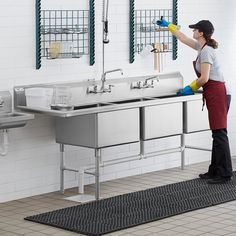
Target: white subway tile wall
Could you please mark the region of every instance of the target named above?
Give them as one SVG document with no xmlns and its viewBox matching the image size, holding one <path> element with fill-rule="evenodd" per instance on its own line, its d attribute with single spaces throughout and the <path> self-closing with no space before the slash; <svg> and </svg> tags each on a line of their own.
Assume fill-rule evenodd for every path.
<svg viewBox="0 0 236 236">
<path fill-rule="evenodd" d="M 67 81 L 83 81 L 94 78 L 100 80 L 102 69 L 102 0 L 95 0 L 96 47 L 95 66 L 89 66 L 89 59 L 86 55 L 78 60 L 73 59 L 51 60 L 42 60 L 42 67 L 39 71 L 35 69 L 35 0 L 9 1 L 0 1 L 0 86 L 1 90 L 8 90 L 13 91 L 13 87 L 19 85 Z M 26 127 L 9 130 L 9 152 L 7 156 L 0 158 L 0 202 L 26 197 L 59 190 L 59 145 L 55 143 L 54 130 L 54 118 L 38 115 L 34 120 L 27 123 Z M 236 20 L 235 12 L 236 2 L 232 0 L 225 1 L 219 0 L 178 0 L 178 21 L 182 31 L 192 37 L 192 31 L 187 26 L 202 19 L 210 19 L 216 27 L 214 38 L 219 41 L 218 55 L 225 77 L 233 95 L 236 94 L 236 73 L 235 69 L 236 59 L 236 49 L 234 45 L 236 38 L 236 31 L 233 24 Z M 129 65 L 129 0 L 112 0 L 109 7 L 109 36 L 110 42 L 105 48 L 105 70 L 117 68 L 122 68 L 124 72 L 124 77 L 128 76 L 143 75 L 155 73 L 153 66 L 153 57 L 144 58 L 137 55 L 134 63 Z M 101 180 L 104 181 L 173 167 L 180 166 L 180 153 L 176 153 L 154 157 L 146 160 L 124 163 L 107 167 L 101 170 Z M 195 77 L 192 67 L 192 61 L 196 56 L 195 52 L 179 43 L 178 58 L 175 62 L 171 60 L 171 56 L 167 56 L 162 72 L 179 71 L 183 74 L 185 85 L 192 81 Z M 66 146 L 66 166 L 79 168 L 94 163 L 94 151 L 86 148 Z M 53 9 L 79 9 L 88 7 L 88 0 L 54 0 L 48 1 L 42 0 L 42 8 Z M 104 160 L 113 159 L 139 153 L 139 148 L 137 144 L 131 144 L 118 147 L 109 148 L 103 151 Z M 229 124 L 228 130 L 231 146 L 232 155 L 236 154 L 236 126 L 236 115 L 235 96 L 233 96 L 228 120 Z M 160 150 L 166 148 L 179 146 L 180 140 L 178 136 L 146 142 L 146 146 L 149 151 Z M 204 132 L 187 136 L 187 144 L 198 146 L 211 148 L 211 132 Z M 186 164 L 196 163 L 210 159 L 210 153 L 196 150 L 186 150 Z M 136 6 L 144 9 L 157 8 L 159 3 L 166 4 L 172 2 L 161 0 L 136 0 Z M 74 173 L 66 173 L 66 180 L 65 184 L 67 188 L 77 186 L 78 182 L 78 175 Z M 85 184 L 93 183 L 95 178 L 86 176 Z M 117 74 L 109 75 L 109 78 L 115 78 Z"/>
</svg>

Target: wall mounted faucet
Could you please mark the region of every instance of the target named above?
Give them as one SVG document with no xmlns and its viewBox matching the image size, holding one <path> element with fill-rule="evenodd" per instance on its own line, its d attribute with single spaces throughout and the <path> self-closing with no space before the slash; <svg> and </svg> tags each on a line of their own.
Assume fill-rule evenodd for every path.
<svg viewBox="0 0 236 236">
<path fill-rule="evenodd" d="M 112 73 L 115 72 L 120 71 L 121 75 L 123 75 L 123 70 L 121 69 L 113 69 L 115 70 L 110 70 L 103 73 L 101 79 L 102 80 L 101 91 L 106 92 L 107 92 L 105 86 L 106 76 L 108 73 Z M 107 91 L 110 92 L 112 91 Z"/>
<path fill-rule="evenodd" d="M 131 89 L 141 89 L 150 88 L 154 88 L 154 79 L 158 80 L 156 81 L 159 82 L 159 76 L 157 75 L 153 76 L 151 76 L 145 79 L 145 81 L 141 81 L 133 82 L 131 84 Z"/>
<path fill-rule="evenodd" d="M 121 75 L 123 75 L 123 70 L 121 69 L 113 69 L 115 70 L 110 70 L 103 73 L 101 79 L 102 82 L 101 86 L 95 85 L 91 87 L 88 87 L 87 89 L 87 93 L 96 93 L 94 94 L 100 93 L 104 93 L 111 92 L 111 88 L 115 86 L 113 85 L 105 85 L 106 80 L 106 76 L 107 74 L 115 72 L 120 71 Z"/>
<path fill-rule="evenodd" d="M 106 77 L 106 76 L 108 73 L 112 73 L 118 71 L 122 72 L 121 73 L 122 76 L 123 74 L 123 70 L 121 69 L 117 69 L 106 71 L 105 70 L 105 44 L 107 44 L 109 43 L 108 34 L 108 14 L 109 4 L 109 0 L 103 0 L 103 10 L 102 19 L 103 27 L 102 32 L 103 38 L 102 45 L 102 71 L 101 82 L 102 80 L 101 86 L 97 85 L 90 86 L 87 88 L 87 92 L 88 94 L 93 93 L 97 94 L 98 93 L 104 93 L 111 92 L 111 87 L 114 87 L 114 85 L 105 85 Z"/>
</svg>

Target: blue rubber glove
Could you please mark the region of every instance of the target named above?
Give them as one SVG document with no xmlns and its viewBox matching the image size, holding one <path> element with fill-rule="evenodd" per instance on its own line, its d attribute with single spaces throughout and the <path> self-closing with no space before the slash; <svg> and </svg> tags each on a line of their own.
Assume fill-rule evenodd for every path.
<svg viewBox="0 0 236 236">
<path fill-rule="evenodd" d="M 169 27 L 167 26 L 171 23 L 169 22 L 164 19 L 161 19 L 157 21 L 156 24 L 163 27 Z"/>
<path fill-rule="evenodd" d="M 187 95 L 193 95 L 194 93 L 191 87 L 189 85 L 185 87 L 178 92 L 178 95 L 182 96 Z"/>
</svg>

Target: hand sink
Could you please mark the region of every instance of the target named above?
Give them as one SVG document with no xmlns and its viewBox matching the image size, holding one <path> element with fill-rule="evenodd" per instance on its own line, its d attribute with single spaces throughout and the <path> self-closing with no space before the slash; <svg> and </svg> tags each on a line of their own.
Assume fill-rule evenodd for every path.
<svg viewBox="0 0 236 236">
<path fill-rule="evenodd" d="M 0 129 L 4 129 L 15 128 L 25 126 L 28 120 L 34 119 L 34 115 L 25 113 L 13 112 L 3 112 L 5 113 L 0 113 Z"/>
</svg>

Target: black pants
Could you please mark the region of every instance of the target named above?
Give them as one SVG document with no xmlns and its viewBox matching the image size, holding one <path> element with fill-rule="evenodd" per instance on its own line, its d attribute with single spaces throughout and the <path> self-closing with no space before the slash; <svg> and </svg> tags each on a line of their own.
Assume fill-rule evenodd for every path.
<svg viewBox="0 0 236 236">
<path fill-rule="evenodd" d="M 208 173 L 212 176 L 231 177 L 232 175 L 232 166 L 230 150 L 227 132 L 227 129 L 218 129 L 216 130 L 212 130 L 212 136 L 213 140 L 212 151 L 211 163 L 209 167 Z M 229 109 L 231 97 L 230 95 L 227 96 L 228 100 L 228 109 Z"/>
<path fill-rule="evenodd" d="M 228 138 L 226 129 L 220 129 L 216 130 L 212 130 L 212 136 L 213 140 L 212 151 L 211 163 L 209 167 L 208 173 L 212 176 L 231 177 L 232 175 L 232 167 L 231 156 L 230 151 Z"/>
</svg>

